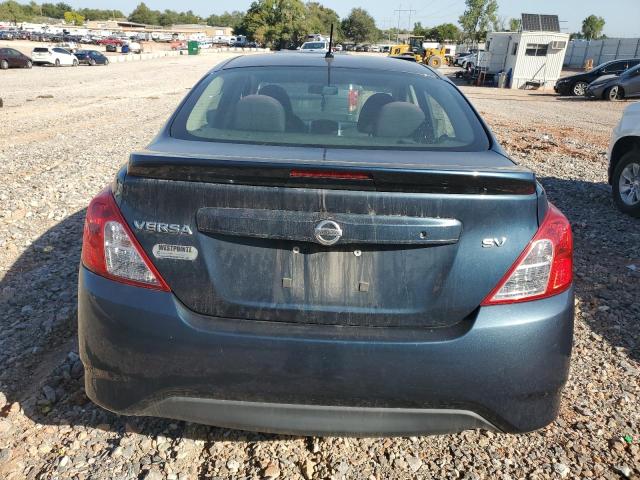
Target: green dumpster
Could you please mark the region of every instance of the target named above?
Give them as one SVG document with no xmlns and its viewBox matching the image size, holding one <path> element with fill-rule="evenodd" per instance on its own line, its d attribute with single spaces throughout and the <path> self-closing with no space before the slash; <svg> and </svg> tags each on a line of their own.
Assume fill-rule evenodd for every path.
<svg viewBox="0 0 640 480">
<path fill-rule="evenodd" d="M 191 55 L 198 55 L 200 52 L 199 42 L 197 41 L 189 41 L 188 44 L 188 54 Z"/>
</svg>

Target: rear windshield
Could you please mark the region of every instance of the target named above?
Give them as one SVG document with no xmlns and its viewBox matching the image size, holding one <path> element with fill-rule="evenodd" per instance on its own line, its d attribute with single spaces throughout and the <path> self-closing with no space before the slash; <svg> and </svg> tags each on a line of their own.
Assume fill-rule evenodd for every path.
<svg viewBox="0 0 640 480">
<path fill-rule="evenodd" d="M 314 42 L 310 43 L 304 43 L 301 48 L 304 49 L 322 49 L 326 48 L 326 46 L 324 42 Z"/>
<path fill-rule="evenodd" d="M 487 150 L 489 146 L 487 135 L 477 117 L 463 97 L 451 84 L 430 74 L 422 75 L 362 69 L 338 68 L 298 67 L 255 67 L 223 70 L 210 75 L 192 93 L 179 112 L 171 128 L 171 135 L 181 139 L 291 146 L 310 146 L 348 148 L 407 149 L 469 151 Z"/>
<path fill-rule="evenodd" d="M 48 53 L 49 51 L 49 49 L 47 48 L 37 47 L 33 49 L 34 52 L 41 53 Z"/>
</svg>

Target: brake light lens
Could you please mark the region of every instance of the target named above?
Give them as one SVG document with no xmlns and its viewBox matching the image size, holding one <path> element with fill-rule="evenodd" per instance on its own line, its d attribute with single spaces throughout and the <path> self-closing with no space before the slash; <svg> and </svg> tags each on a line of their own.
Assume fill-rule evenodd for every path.
<svg viewBox="0 0 640 480">
<path fill-rule="evenodd" d="M 494 289 L 482 303 L 483 306 L 514 303 L 546 298 L 561 293 L 569 288 L 573 279 L 573 242 L 570 224 L 564 215 L 553 205 L 549 203 L 549 208 L 541 225 L 536 234 L 523 252 Z"/>
<path fill-rule="evenodd" d="M 290 178 L 297 178 L 323 179 L 334 180 L 351 180 L 368 181 L 373 180 L 371 176 L 365 173 L 345 171 L 321 170 L 297 170 L 295 169 L 290 171 Z"/>
<path fill-rule="evenodd" d="M 113 197 L 111 191 L 108 187 L 91 201 L 87 210 L 83 234 L 82 261 L 83 265 L 94 273 L 119 282 L 146 288 L 169 291 L 170 289 L 137 241 L 123 217 Z"/>
<path fill-rule="evenodd" d="M 359 94 L 359 91 L 355 89 L 353 85 L 349 85 L 348 98 L 348 112 L 351 113 L 357 110 Z"/>
</svg>

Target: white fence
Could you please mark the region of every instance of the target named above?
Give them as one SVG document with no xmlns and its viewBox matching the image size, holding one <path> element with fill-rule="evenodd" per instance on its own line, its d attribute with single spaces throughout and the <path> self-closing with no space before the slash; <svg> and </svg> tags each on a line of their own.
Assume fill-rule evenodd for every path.
<svg viewBox="0 0 640 480">
<path fill-rule="evenodd" d="M 152 59 L 173 56 L 177 56 L 181 53 L 177 51 L 159 51 L 157 52 L 153 52 L 137 54 L 113 55 L 108 57 L 111 63 L 116 63 L 134 61 L 147 60 Z"/>
<path fill-rule="evenodd" d="M 573 40 L 569 42 L 564 62 L 564 67 L 577 68 L 582 68 L 587 60 L 592 59 L 594 66 L 610 60 L 634 58 L 640 57 L 640 38 L 622 38 L 620 39 L 610 39 L 586 41 L 584 40 Z"/>
</svg>

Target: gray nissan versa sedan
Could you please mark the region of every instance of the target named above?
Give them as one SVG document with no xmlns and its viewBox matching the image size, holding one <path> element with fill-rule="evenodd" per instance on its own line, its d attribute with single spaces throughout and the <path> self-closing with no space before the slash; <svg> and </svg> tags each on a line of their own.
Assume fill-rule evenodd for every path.
<svg viewBox="0 0 640 480">
<path fill-rule="evenodd" d="M 572 237 L 569 221 L 549 202 L 532 172 L 509 159 L 471 105 L 452 83 L 422 65 L 389 58 L 284 54 L 237 57 L 214 68 L 194 87 L 147 149 L 132 154 L 110 187 L 94 198 L 87 209 L 79 283 L 79 336 L 88 396 L 104 408 L 123 414 L 158 416 L 248 430 L 302 434 L 386 435 L 452 432 L 478 428 L 521 433 L 545 426 L 556 417 L 569 366 L 573 330 Z"/>
</svg>

